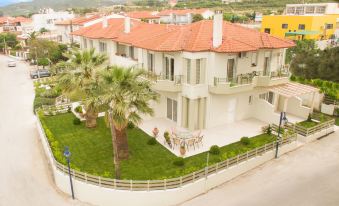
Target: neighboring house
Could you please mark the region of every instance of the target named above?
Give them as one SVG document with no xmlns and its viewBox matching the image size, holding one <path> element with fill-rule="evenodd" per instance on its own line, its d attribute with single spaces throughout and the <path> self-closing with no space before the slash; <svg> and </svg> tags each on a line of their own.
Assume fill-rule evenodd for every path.
<svg viewBox="0 0 339 206">
<path fill-rule="evenodd" d="M 159 102 L 153 104 L 155 116 L 145 121 L 157 120 L 150 126 L 149 133 L 153 127 L 160 126 L 161 122 L 166 122 L 166 130 L 176 127 L 186 128 L 190 131 L 208 129 L 212 129 L 218 126 L 234 123 L 252 118 L 265 122 L 278 123 L 280 110 L 287 112 L 289 117 L 296 117 L 306 119 L 309 113 L 313 111 L 314 101 L 317 90 L 308 86 L 289 82 L 288 71 L 284 65 L 285 53 L 286 49 L 295 45 L 292 41 L 276 37 L 224 21 L 221 13 L 217 13 L 212 20 L 203 20 L 192 24 L 184 25 L 149 24 L 133 20 L 128 17 L 124 19 L 113 19 L 75 31 L 73 34 L 81 37 L 81 49 L 95 48 L 97 52 L 108 54 L 110 64 L 145 69 L 149 74 L 145 76 L 145 80 L 154 81 L 153 88 L 160 96 Z M 255 130 L 260 132 L 260 127 Z"/>
<path fill-rule="evenodd" d="M 102 22 L 104 18 L 110 19 L 111 18 L 123 18 L 123 16 L 115 14 L 113 14 L 105 16 L 102 14 L 90 14 L 88 15 L 74 18 L 61 21 L 55 23 L 56 28 L 56 32 L 58 36 L 58 42 L 60 42 L 66 44 L 74 42 L 76 43 L 80 43 L 80 38 L 75 36 L 74 38 L 71 34 L 71 33 L 80 29 L 84 27 L 87 27 L 97 23 Z"/>
<path fill-rule="evenodd" d="M 134 11 L 130 12 L 126 12 L 128 13 L 124 14 L 132 19 L 136 19 L 149 23 L 160 23 L 160 16 L 156 15 L 160 12 L 150 11 Z"/>
<path fill-rule="evenodd" d="M 55 11 L 52 9 L 48 8 L 46 9 L 41 9 L 38 14 L 36 14 L 32 15 L 33 23 L 34 27 L 34 31 L 38 31 L 43 28 L 44 28 L 50 31 L 55 31 L 56 29 L 55 22 L 61 21 L 74 18 L 74 14 L 66 11 Z"/>
<path fill-rule="evenodd" d="M 339 3 L 317 3 L 315 4 L 287 4 L 286 9 L 284 15 L 280 15 L 264 16 L 262 22 L 262 26 L 261 31 L 280 37 L 287 37 L 298 40 L 301 39 L 310 39 L 319 40 L 333 38 L 336 31 L 339 27 Z"/>
<path fill-rule="evenodd" d="M 165 10 L 161 11 L 156 15 L 160 16 L 160 21 L 161 23 L 176 24 L 187 24 L 192 23 L 193 17 L 193 15 L 197 14 L 201 14 L 202 15 L 204 19 L 210 19 L 213 17 L 214 13 L 214 12 L 208 9 L 183 9 L 181 10 Z"/>
<path fill-rule="evenodd" d="M 238 2 L 242 2 L 242 0 L 222 0 L 222 3 L 225 4 L 234 3 Z"/>
<path fill-rule="evenodd" d="M 14 32 L 20 34 L 27 34 L 32 32 L 33 30 L 32 20 L 28 18 L 22 17 L 0 17 L 0 32 Z"/>
</svg>

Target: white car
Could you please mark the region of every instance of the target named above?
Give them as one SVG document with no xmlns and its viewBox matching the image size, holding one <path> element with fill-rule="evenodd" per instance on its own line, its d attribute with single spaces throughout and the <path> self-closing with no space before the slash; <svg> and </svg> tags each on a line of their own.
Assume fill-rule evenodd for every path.
<svg viewBox="0 0 339 206">
<path fill-rule="evenodd" d="M 13 60 L 9 60 L 8 63 L 8 67 L 16 67 L 16 62 Z"/>
</svg>

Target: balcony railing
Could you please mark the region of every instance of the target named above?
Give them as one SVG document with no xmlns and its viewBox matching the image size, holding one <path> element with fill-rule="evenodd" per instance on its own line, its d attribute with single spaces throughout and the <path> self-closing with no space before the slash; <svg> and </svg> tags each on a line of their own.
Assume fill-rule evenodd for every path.
<svg viewBox="0 0 339 206">
<path fill-rule="evenodd" d="M 215 86 L 219 84 L 225 84 L 229 83 L 230 85 L 230 87 L 240 85 L 251 84 L 254 76 L 256 76 L 256 74 L 254 73 L 245 73 L 247 74 L 242 74 L 238 75 L 234 78 L 230 78 L 226 77 L 227 78 L 219 77 L 214 77 L 214 84 Z"/>
<path fill-rule="evenodd" d="M 172 76 L 166 75 L 159 75 L 152 72 L 148 72 L 143 76 L 146 78 L 151 81 L 157 82 L 160 81 L 168 81 L 172 82 L 176 85 L 182 84 L 183 80 L 183 75 L 176 75 Z"/>
</svg>

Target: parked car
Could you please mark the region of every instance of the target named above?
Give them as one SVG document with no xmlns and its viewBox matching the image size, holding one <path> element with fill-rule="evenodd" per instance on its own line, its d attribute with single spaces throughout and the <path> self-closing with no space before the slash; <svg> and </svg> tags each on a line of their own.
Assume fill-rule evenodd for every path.
<svg viewBox="0 0 339 206">
<path fill-rule="evenodd" d="M 16 67 L 16 61 L 12 60 L 9 60 L 8 63 L 8 67 Z"/>
<path fill-rule="evenodd" d="M 41 69 L 32 71 L 31 70 L 30 77 L 33 79 L 44 77 L 50 77 L 51 75 L 51 73 L 46 69 Z"/>
</svg>

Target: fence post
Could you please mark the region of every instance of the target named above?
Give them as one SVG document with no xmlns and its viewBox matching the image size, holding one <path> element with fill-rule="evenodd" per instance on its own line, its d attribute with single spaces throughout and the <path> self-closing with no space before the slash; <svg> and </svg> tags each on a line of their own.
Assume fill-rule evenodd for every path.
<svg viewBox="0 0 339 206">
<path fill-rule="evenodd" d="M 149 186 L 150 180 L 148 180 L 147 183 L 147 191 L 149 191 Z"/>
<path fill-rule="evenodd" d="M 247 150 L 246 157 L 246 162 L 248 160 L 249 152 Z"/>
<path fill-rule="evenodd" d="M 99 186 L 101 186 L 101 177 L 99 175 L 98 180 Z"/>
<path fill-rule="evenodd" d="M 182 187 L 182 176 L 180 176 L 180 187 Z"/>
<path fill-rule="evenodd" d="M 116 183 L 116 179 L 114 179 L 114 188 L 116 189 L 117 188 Z"/>
<path fill-rule="evenodd" d="M 226 168 L 230 167 L 229 166 L 229 157 L 227 160 Z"/>
<path fill-rule="evenodd" d="M 265 144 L 264 147 L 264 153 L 266 153 L 266 148 L 267 144 Z"/>
<path fill-rule="evenodd" d="M 132 192 L 133 188 L 133 183 L 131 179 L 130 181 L 130 189 Z"/>
<path fill-rule="evenodd" d="M 164 190 L 166 190 L 166 179 L 164 179 Z"/>
<path fill-rule="evenodd" d="M 218 161 L 216 164 L 216 172 L 218 172 Z"/>
<path fill-rule="evenodd" d="M 193 172 L 193 183 L 195 179 L 195 172 Z"/>
<path fill-rule="evenodd" d="M 258 147 L 256 147 L 256 151 L 255 155 L 257 158 L 258 154 Z"/>
<path fill-rule="evenodd" d="M 85 173 L 85 181 L 87 184 L 88 179 L 87 181 L 87 173 Z"/>
<path fill-rule="evenodd" d="M 239 153 L 237 156 L 237 165 L 239 161 Z"/>
</svg>

